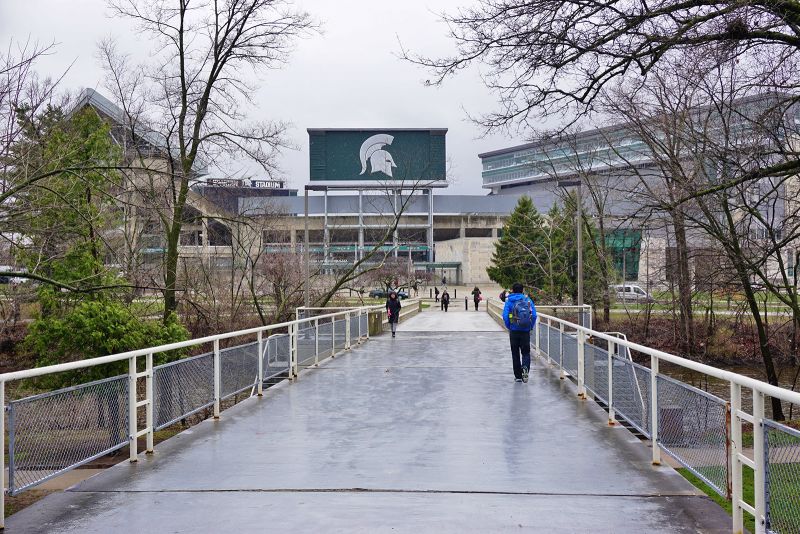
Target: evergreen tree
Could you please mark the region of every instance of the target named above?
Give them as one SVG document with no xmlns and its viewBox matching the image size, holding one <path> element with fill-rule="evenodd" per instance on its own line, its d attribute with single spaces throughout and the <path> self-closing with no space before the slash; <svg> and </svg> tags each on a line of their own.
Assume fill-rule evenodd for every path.
<svg viewBox="0 0 800 534">
<path fill-rule="evenodd" d="M 502 235 L 496 243 L 491 265 L 487 270 L 490 279 L 505 287 L 509 287 L 518 281 L 528 287 L 541 288 L 545 281 L 545 271 L 542 267 L 541 259 L 546 253 L 545 220 L 538 212 L 529 197 L 521 196 L 514 210 L 504 226 Z"/>
</svg>

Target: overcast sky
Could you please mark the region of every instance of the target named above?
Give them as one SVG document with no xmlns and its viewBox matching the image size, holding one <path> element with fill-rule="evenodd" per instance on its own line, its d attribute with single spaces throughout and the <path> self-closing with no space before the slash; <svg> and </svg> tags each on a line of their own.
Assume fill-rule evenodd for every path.
<svg viewBox="0 0 800 534">
<path fill-rule="evenodd" d="M 496 101 L 481 83 L 477 69 L 462 73 L 439 88 L 423 86 L 424 80 L 429 77 L 425 71 L 398 58 L 400 39 L 405 46 L 428 55 L 445 54 L 453 48 L 436 13 L 468 4 L 471 0 L 403 0 L 398 2 L 358 0 L 298 0 L 297 4 L 322 21 L 324 34 L 301 40 L 286 69 L 264 73 L 251 117 L 286 120 L 292 123 L 291 138 L 300 150 L 285 152 L 281 165 L 291 186 L 300 187 L 308 181 L 308 140 L 306 128 L 350 127 L 381 128 L 406 127 L 448 127 L 447 150 L 454 182 L 447 192 L 482 194 L 478 153 L 526 141 L 498 135 L 480 139 L 480 129 L 468 121 L 467 113 L 478 115 L 494 108 Z M 137 35 L 125 21 L 107 17 L 105 0 L 0 0 L 0 34 L 5 49 L 9 39 L 57 43 L 54 54 L 41 60 L 38 70 L 41 74 L 55 76 L 71 66 L 62 86 L 71 89 L 90 87 L 101 91 L 104 76 L 96 57 L 97 41 L 110 35 L 117 37 L 123 49 L 145 58 L 150 48 L 148 42 Z"/>
</svg>

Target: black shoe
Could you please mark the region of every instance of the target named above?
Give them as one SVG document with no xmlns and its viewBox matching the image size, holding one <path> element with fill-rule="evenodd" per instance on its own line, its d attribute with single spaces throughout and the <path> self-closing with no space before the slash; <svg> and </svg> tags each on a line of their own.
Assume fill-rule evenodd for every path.
<svg viewBox="0 0 800 534">
<path fill-rule="evenodd" d="M 515 378 L 515 382 L 523 382 L 523 379 L 521 378 Z"/>
<path fill-rule="evenodd" d="M 522 371 L 522 381 L 526 383 L 528 382 L 529 375 L 529 371 L 528 368 L 523 368 Z"/>
</svg>

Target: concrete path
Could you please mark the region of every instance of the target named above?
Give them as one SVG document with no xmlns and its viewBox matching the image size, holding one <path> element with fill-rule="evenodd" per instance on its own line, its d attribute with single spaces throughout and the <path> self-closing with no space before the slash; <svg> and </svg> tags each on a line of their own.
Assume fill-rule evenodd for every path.
<svg viewBox="0 0 800 534">
<path fill-rule="evenodd" d="M 730 519 L 715 503 L 700 494 L 671 468 L 650 466 L 648 449 L 624 429 L 607 427 L 605 414 L 593 403 L 578 400 L 572 386 L 538 365 L 529 384 L 514 383 L 504 333 L 475 331 L 467 333 L 410 331 L 409 327 L 438 319 L 429 311 L 408 322 L 395 340 L 383 335 L 300 375 L 298 383 L 277 385 L 261 399 L 252 399 L 222 413 L 220 421 L 207 421 L 157 446 L 156 453 L 134 464 L 122 463 L 64 492 L 48 497 L 8 519 L 7 533 L 210 532 L 498 532 L 507 531 L 620 533 L 635 532 L 730 532 Z"/>
<path fill-rule="evenodd" d="M 505 330 L 484 311 L 463 311 L 463 304 L 460 310 L 455 310 L 451 307 L 447 313 L 437 308 L 431 308 L 417 315 L 398 325 L 398 332 L 499 332 Z"/>
</svg>

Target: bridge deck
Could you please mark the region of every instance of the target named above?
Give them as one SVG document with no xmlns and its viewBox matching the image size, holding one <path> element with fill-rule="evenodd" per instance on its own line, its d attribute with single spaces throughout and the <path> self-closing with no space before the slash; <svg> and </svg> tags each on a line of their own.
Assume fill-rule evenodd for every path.
<svg viewBox="0 0 800 534">
<path fill-rule="evenodd" d="M 384 335 L 300 375 L 298 383 L 275 386 L 261 399 L 251 399 L 222 413 L 220 421 L 206 421 L 159 445 L 154 456 L 141 456 L 138 464 L 123 463 L 64 492 L 46 498 L 8 519 L 6 532 L 253 532 L 257 531 L 492 532 L 523 528 L 545 532 L 730 532 L 730 520 L 723 511 L 668 467 L 651 467 L 648 449 L 624 429 L 607 427 L 604 413 L 592 403 L 578 401 L 571 386 L 538 363 L 528 384 L 513 382 L 505 336 L 484 313 L 444 313 L 437 311 L 424 312 L 401 326 L 396 340 Z M 469 333 L 447 331 L 470 324 Z M 425 324 L 436 327 L 424 333 Z"/>
</svg>

